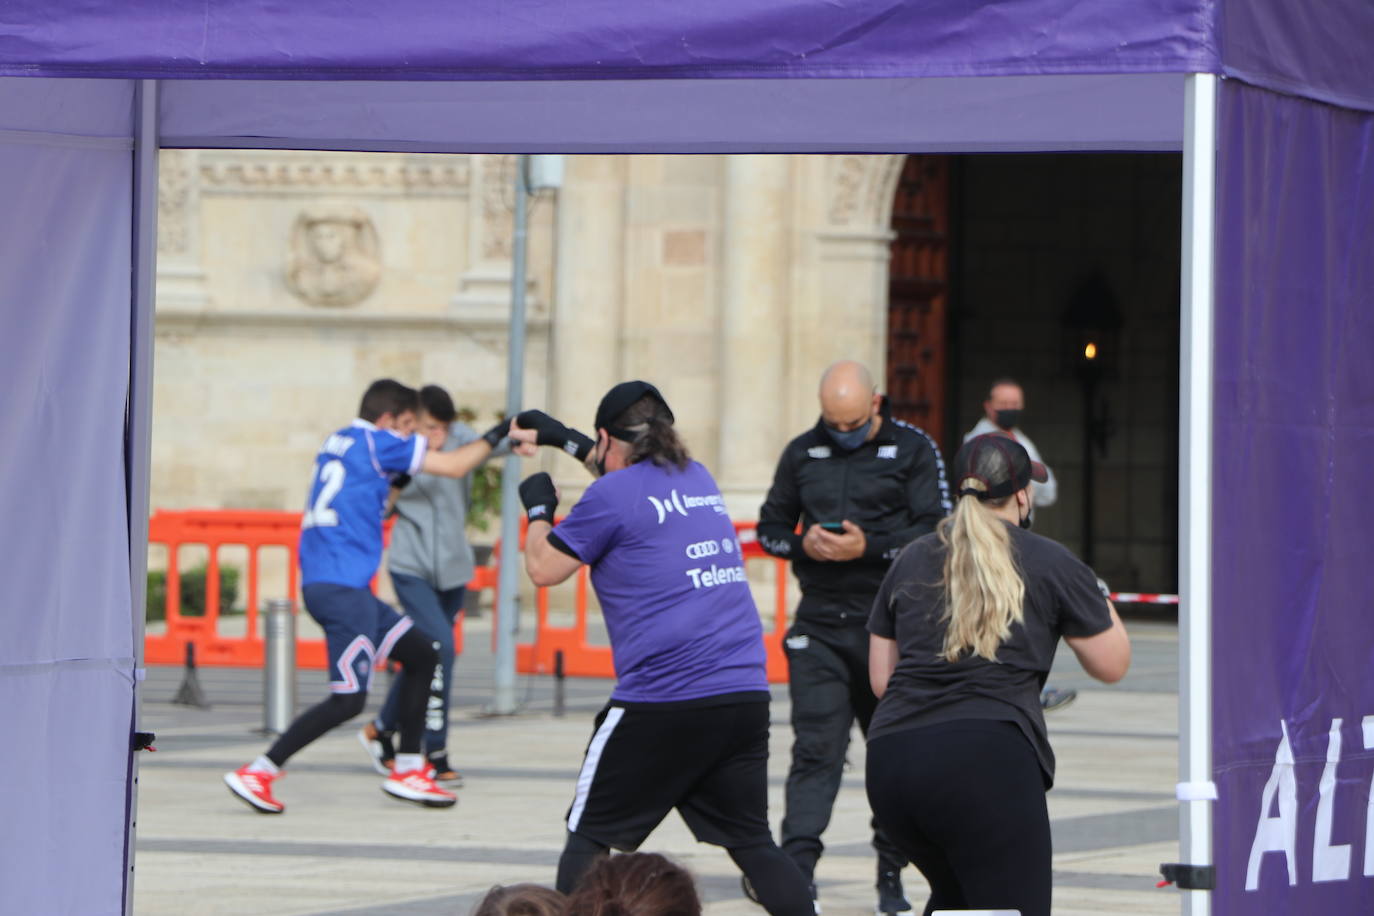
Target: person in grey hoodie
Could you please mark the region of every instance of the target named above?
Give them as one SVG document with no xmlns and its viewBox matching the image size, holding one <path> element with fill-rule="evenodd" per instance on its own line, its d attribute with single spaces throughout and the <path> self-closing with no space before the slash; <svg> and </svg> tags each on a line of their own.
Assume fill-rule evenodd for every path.
<svg viewBox="0 0 1374 916">
<path fill-rule="evenodd" d="M 394 518 L 387 564 L 397 598 L 417 629 L 433 642 L 439 654 L 442 683 L 437 705 L 433 693 L 426 713 L 424 750 L 438 782 L 461 786 L 462 778 L 448 762 L 447 745 L 449 700 L 455 654 L 453 626 L 464 599 L 465 587 L 475 573 L 473 553 L 465 533 L 472 490 L 471 477 L 447 478 L 419 472 L 394 492 Z M 420 390 L 421 410 L 416 432 L 429 438 L 429 448 L 448 452 L 480 437 L 479 433 L 458 420 L 452 397 L 438 385 L 427 385 Z M 398 701 L 405 672 L 396 675 L 386 700 L 376 719 L 363 727 L 358 736 L 379 772 L 387 773 L 394 755 L 390 738 L 397 725 Z M 489 457 L 507 454 L 511 448 L 505 439 Z"/>
</svg>

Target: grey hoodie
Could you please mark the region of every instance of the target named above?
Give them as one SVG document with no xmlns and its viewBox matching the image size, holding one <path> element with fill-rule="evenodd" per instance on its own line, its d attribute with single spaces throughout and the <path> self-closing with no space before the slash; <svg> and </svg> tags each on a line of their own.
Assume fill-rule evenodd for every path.
<svg viewBox="0 0 1374 916">
<path fill-rule="evenodd" d="M 392 533 L 388 557 L 388 567 L 391 572 L 419 577 L 438 590 L 448 590 L 464 585 L 472 579 L 474 572 L 473 554 L 465 531 L 471 492 L 471 477 L 454 478 L 422 473 L 415 474 L 409 484 L 401 490 L 395 505 L 396 521 Z M 479 439 L 480 434 L 464 423 L 454 422 L 442 450 L 448 451 Z M 509 440 L 503 440 L 491 457 L 507 454 L 510 449 Z"/>
</svg>

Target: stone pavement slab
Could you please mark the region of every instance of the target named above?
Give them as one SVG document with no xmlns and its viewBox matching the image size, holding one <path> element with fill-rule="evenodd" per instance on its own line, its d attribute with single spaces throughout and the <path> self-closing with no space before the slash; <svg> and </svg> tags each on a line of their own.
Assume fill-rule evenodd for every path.
<svg viewBox="0 0 1374 916">
<path fill-rule="evenodd" d="M 436 811 L 403 804 L 383 794 L 354 735 L 362 719 L 333 731 L 292 760 L 277 795 L 288 805 L 283 816 L 258 815 L 230 796 L 220 776 L 262 752 L 260 671 L 203 668 L 198 674 L 213 707 L 202 711 L 168 704 L 182 678 L 180 669 L 151 669 L 144 696 L 144 726 L 158 732 L 158 753 L 142 757 L 135 888 L 136 914 L 263 914 L 267 916 L 323 916 L 327 914 L 466 914 L 492 884 L 528 881 L 551 883 L 563 836 L 563 822 L 594 715 L 609 694 L 609 681 L 568 681 L 566 716 L 552 716 L 553 684 L 549 678 L 524 678 L 525 711 L 508 719 L 481 716 L 490 686 L 489 634 L 478 621 L 468 632 L 468 652 L 457 664 L 450 753 L 467 780 L 456 808 Z M 1175 913 L 1179 905 L 1175 891 L 1154 889 L 1159 862 L 1176 860 L 1176 632 L 1170 624 L 1131 623 L 1135 647 L 1134 671 L 1120 686 L 1099 686 L 1077 671 L 1071 653 L 1063 649 L 1051 683 L 1080 689 L 1079 701 L 1049 716 L 1051 736 L 1059 759 L 1058 786 L 1048 795 L 1055 840 L 1056 914 Z M 874 864 L 862 781 L 864 746 L 856 733 L 817 878 L 826 915 L 872 913 Z M 740 896 L 737 871 L 722 850 L 696 843 L 674 814 L 651 837 L 644 849 L 668 853 L 696 873 L 710 916 L 759 916 L 763 912 Z M 790 741 L 785 687 L 774 691 L 769 810 L 778 822 Z M 300 672 L 298 693 L 302 707 L 324 696 L 324 673 Z M 903 879 L 919 911 L 926 889 L 918 872 L 908 868 Z"/>
</svg>

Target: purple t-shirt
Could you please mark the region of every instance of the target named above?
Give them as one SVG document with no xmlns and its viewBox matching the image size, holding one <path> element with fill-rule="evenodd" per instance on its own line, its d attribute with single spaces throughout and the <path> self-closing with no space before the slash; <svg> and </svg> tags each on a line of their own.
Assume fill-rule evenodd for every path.
<svg viewBox="0 0 1374 916">
<path fill-rule="evenodd" d="M 625 702 L 675 702 L 738 692 L 768 690 L 761 623 L 742 565 L 739 542 L 716 483 L 703 465 L 693 461 L 682 472 L 643 461 L 596 480 L 555 530 L 558 539 L 591 568 L 591 577 L 609 631 L 618 683 L 611 698 Z"/>
</svg>

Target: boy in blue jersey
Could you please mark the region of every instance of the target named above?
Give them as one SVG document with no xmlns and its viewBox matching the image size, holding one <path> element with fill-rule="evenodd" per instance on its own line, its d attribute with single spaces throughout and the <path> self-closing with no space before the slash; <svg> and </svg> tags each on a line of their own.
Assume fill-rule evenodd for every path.
<svg viewBox="0 0 1374 916">
<path fill-rule="evenodd" d="M 655 386 L 638 380 L 617 385 L 603 398 L 596 415 L 597 441 L 589 462 L 600 475 L 557 528 L 551 526 L 559 498 L 549 474 L 535 474 L 519 488 L 530 521 L 526 547 L 526 569 L 537 587 L 561 583 L 587 563 L 608 628 L 618 681 L 610 701 L 598 716 L 567 818 L 568 836 L 558 867 L 557 888 L 569 894 L 596 859 L 611 848 L 634 851 L 670 811 L 676 807 L 698 840 L 725 847 L 771 914 L 810 916 L 813 904 L 802 872 L 774 843 L 766 818 L 769 698 L 761 624 L 741 561 L 740 546 L 717 485 L 702 464 L 692 461 L 674 428 L 672 412 Z M 557 444 L 568 435 L 562 424 L 534 411 L 520 415 L 516 427 L 534 428 L 540 444 Z"/>
<path fill-rule="evenodd" d="M 364 394 L 357 419 L 327 438 L 316 457 L 298 547 L 305 609 L 324 628 L 328 652 L 331 696 L 299 716 L 262 757 L 223 777 L 231 792 L 260 813 L 281 813 L 285 806 L 273 797 L 272 786 L 289 756 L 363 710 L 372 672 L 380 659 L 394 658 L 409 675 L 400 704 L 400 734 L 394 766 L 381 788 L 393 797 L 431 807 L 451 807 L 457 797 L 437 785 L 421 753 L 424 717 L 438 656 L 430 641 L 413 629 L 410 621 L 376 598 L 368 588 L 382 556 L 382 521 L 389 490 L 397 476 L 420 472 L 460 478 L 477 466 L 508 433 L 509 422 L 498 423 L 478 440 L 453 451 L 427 452 L 425 437 L 413 435 L 418 405 L 418 392 L 392 379 L 374 381 Z M 521 429 L 510 433 L 518 454 L 533 454 L 535 433 Z"/>
</svg>

